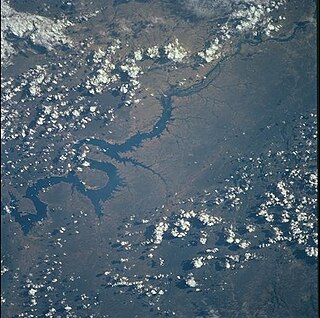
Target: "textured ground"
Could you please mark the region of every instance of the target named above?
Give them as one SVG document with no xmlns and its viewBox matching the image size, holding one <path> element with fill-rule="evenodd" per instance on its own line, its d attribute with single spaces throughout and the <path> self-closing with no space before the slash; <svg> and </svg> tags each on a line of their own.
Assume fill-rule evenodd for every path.
<svg viewBox="0 0 320 318">
<path fill-rule="evenodd" d="M 206 1 L 202 0 L 156 1 L 27 1 L 8 1 L 2 1 L 1 50 L 2 54 L 1 155 L 2 248 L 1 265 L 3 317 L 277 317 L 317 317 L 318 311 L 317 260 L 318 256 L 317 219 L 316 41 L 315 1 Z"/>
</svg>

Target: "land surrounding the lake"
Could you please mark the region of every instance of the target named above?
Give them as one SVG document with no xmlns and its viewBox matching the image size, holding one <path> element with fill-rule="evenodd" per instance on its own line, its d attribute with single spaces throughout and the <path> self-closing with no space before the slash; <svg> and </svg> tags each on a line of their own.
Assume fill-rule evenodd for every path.
<svg viewBox="0 0 320 318">
<path fill-rule="evenodd" d="M 2 156 L 2 312 L 4 317 L 310 317 L 318 314 L 317 282 L 316 75 L 315 71 L 316 37 L 315 3 L 311 1 L 260 1 L 246 8 L 251 15 L 223 5 L 202 11 L 193 11 L 192 1 L 154 1 L 97 1 L 53 6 L 46 2 L 31 1 L 26 5 L 16 0 L 9 3 L 5 34 L 8 56 L 2 74 L 3 131 Z M 18 30 L 13 27 L 14 16 L 39 25 L 34 31 L 27 23 Z M 46 25 L 57 33 L 46 42 Z"/>
</svg>

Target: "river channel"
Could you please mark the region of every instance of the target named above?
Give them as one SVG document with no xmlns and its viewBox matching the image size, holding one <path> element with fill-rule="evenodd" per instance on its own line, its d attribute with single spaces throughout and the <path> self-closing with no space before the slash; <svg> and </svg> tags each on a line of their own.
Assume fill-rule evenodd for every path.
<svg viewBox="0 0 320 318">
<path fill-rule="evenodd" d="M 162 108 L 162 115 L 149 132 L 138 132 L 122 143 L 117 144 L 113 144 L 101 139 L 87 138 L 78 141 L 73 146 L 77 156 L 80 152 L 83 145 L 93 145 L 99 148 L 101 152 L 110 159 L 119 163 L 128 163 L 148 170 L 158 176 L 164 183 L 165 181 L 162 176 L 145 165 L 132 158 L 124 157 L 120 155 L 125 152 L 134 151 L 141 147 L 144 141 L 156 138 L 160 138 L 161 134 L 165 131 L 169 122 L 175 120 L 172 116 L 173 107 L 172 100 L 173 97 L 180 97 L 189 96 L 198 92 L 207 86 L 219 76 L 222 65 L 225 61 L 238 53 L 242 44 L 246 43 L 254 46 L 260 44 L 262 40 L 258 39 L 254 41 L 243 40 L 239 43 L 236 50 L 230 55 L 226 56 L 216 65 L 211 69 L 201 81 L 187 88 L 172 86 L 161 96 L 160 100 Z M 102 216 L 102 210 L 101 203 L 111 198 L 115 191 L 120 190 L 125 184 L 125 180 L 119 173 L 118 169 L 115 164 L 108 162 L 103 162 L 91 159 L 86 161 L 88 161 L 92 169 L 103 171 L 108 175 L 108 182 L 104 187 L 95 190 L 86 188 L 74 171 L 69 172 L 68 175 L 47 177 L 36 181 L 33 185 L 27 188 L 25 197 L 32 201 L 36 209 L 36 213 L 21 214 L 18 210 L 15 197 L 11 194 L 11 206 L 15 207 L 12 212 L 15 221 L 19 223 L 25 235 L 29 232 L 34 224 L 46 218 L 47 216 L 47 205 L 39 199 L 39 192 L 44 189 L 63 182 L 71 184 L 75 189 L 88 198 L 89 198 L 98 216 Z M 283 42 L 292 40 L 298 29 L 304 28 L 304 24 L 298 24 L 292 33 L 288 37 L 277 39 L 273 38 L 268 40 Z"/>
</svg>

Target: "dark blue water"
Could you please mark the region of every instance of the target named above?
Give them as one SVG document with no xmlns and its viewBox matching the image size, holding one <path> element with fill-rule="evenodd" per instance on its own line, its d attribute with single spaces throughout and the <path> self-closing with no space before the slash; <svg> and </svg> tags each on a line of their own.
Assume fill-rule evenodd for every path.
<svg viewBox="0 0 320 318">
<path fill-rule="evenodd" d="M 98 216 L 102 215 L 101 203 L 111 198 L 115 191 L 119 190 L 126 184 L 119 174 L 117 167 L 114 164 L 88 159 L 91 168 L 105 172 L 109 178 L 107 184 L 102 188 L 95 190 L 87 190 L 74 171 L 71 172 L 64 176 L 57 176 L 40 179 L 34 184 L 27 189 L 25 197 L 32 201 L 36 210 L 36 214 L 27 214 L 21 215 L 17 208 L 13 209 L 12 214 L 17 222 L 21 225 L 24 233 L 27 234 L 35 223 L 42 220 L 47 217 L 47 205 L 39 199 L 39 192 L 43 189 L 63 182 L 71 184 L 79 192 L 89 198 Z M 154 125 L 151 131 L 143 133 L 139 132 L 122 143 L 118 144 L 112 144 L 104 140 L 87 138 L 79 141 L 73 146 L 77 156 L 80 150 L 83 145 L 93 145 L 99 148 L 104 155 L 120 163 L 128 163 L 148 170 L 157 175 L 165 182 L 163 178 L 149 167 L 132 158 L 125 157 L 121 156 L 121 153 L 135 150 L 141 146 L 145 140 L 149 140 L 155 138 L 159 138 L 166 128 L 170 120 L 172 120 L 172 111 L 173 107 L 171 102 L 172 96 L 183 96 L 192 94 L 209 84 L 209 79 L 188 89 L 179 89 L 175 87 L 170 88 L 161 98 L 161 104 L 163 108 L 162 114 L 160 118 Z M 11 205 L 15 207 L 15 198 L 11 193 Z M 213 68 L 210 74 L 216 75 Z"/>
<path fill-rule="evenodd" d="M 134 151 L 143 145 L 143 141 L 155 138 L 160 138 L 162 133 L 165 131 L 169 122 L 174 120 L 172 113 L 173 108 L 172 101 L 173 96 L 181 97 L 188 96 L 198 92 L 210 84 L 220 73 L 220 67 L 225 60 L 237 54 L 243 43 L 250 43 L 254 46 L 263 41 L 260 39 L 252 41 L 252 39 L 241 42 L 233 54 L 225 57 L 210 71 L 202 81 L 188 88 L 183 88 L 176 86 L 171 86 L 162 96 L 160 100 L 163 109 L 161 117 L 154 125 L 151 131 L 147 132 L 139 132 L 122 143 L 118 144 L 112 144 L 100 139 L 87 138 L 78 141 L 73 147 L 78 156 L 82 145 L 92 145 L 96 146 L 109 158 L 124 164 L 128 163 L 148 170 L 155 174 L 164 182 L 166 181 L 156 172 L 149 167 L 132 158 L 124 157 L 120 154 L 130 151 Z M 64 176 L 58 177 L 57 176 L 40 179 L 27 189 L 25 197 L 32 201 L 36 209 L 36 214 L 33 213 L 21 215 L 17 209 L 15 197 L 11 194 L 11 200 L 10 204 L 15 207 L 12 212 L 16 222 L 20 224 L 25 234 L 27 234 L 35 223 L 40 221 L 47 217 L 47 205 L 39 199 L 39 192 L 43 189 L 62 182 L 69 183 L 79 192 L 89 198 L 98 216 L 102 215 L 101 203 L 111 198 L 114 193 L 119 190 L 125 185 L 125 181 L 119 174 L 117 167 L 111 163 L 102 162 L 90 159 L 89 161 L 91 168 L 105 172 L 108 176 L 108 183 L 102 188 L 95 190 L 90 190 L 86 189 L 75 172 L 71 172 Z M 297 30 L 305 26 L 297 25 L 290 37 L 277 39 L 273 37 L 272 41 L 277 41 L 281 42 L 290 41 L 294 36 Z"/>
</svg>

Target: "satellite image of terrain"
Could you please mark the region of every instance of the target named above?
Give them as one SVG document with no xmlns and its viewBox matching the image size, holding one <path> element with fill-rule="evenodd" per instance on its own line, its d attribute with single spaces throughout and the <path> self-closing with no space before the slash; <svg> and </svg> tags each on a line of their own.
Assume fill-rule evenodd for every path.
<svg viewBox="0 0 320 318">
<path fill-rule="evenodd" d="M 1 318 L 29 317 L 134 318 L 172 317 L 201 318 L 313 318 L 319 315 L 318 292 L 317 113 L 316 66 L 317 0 L 1 0 Z"/>
</svg>

